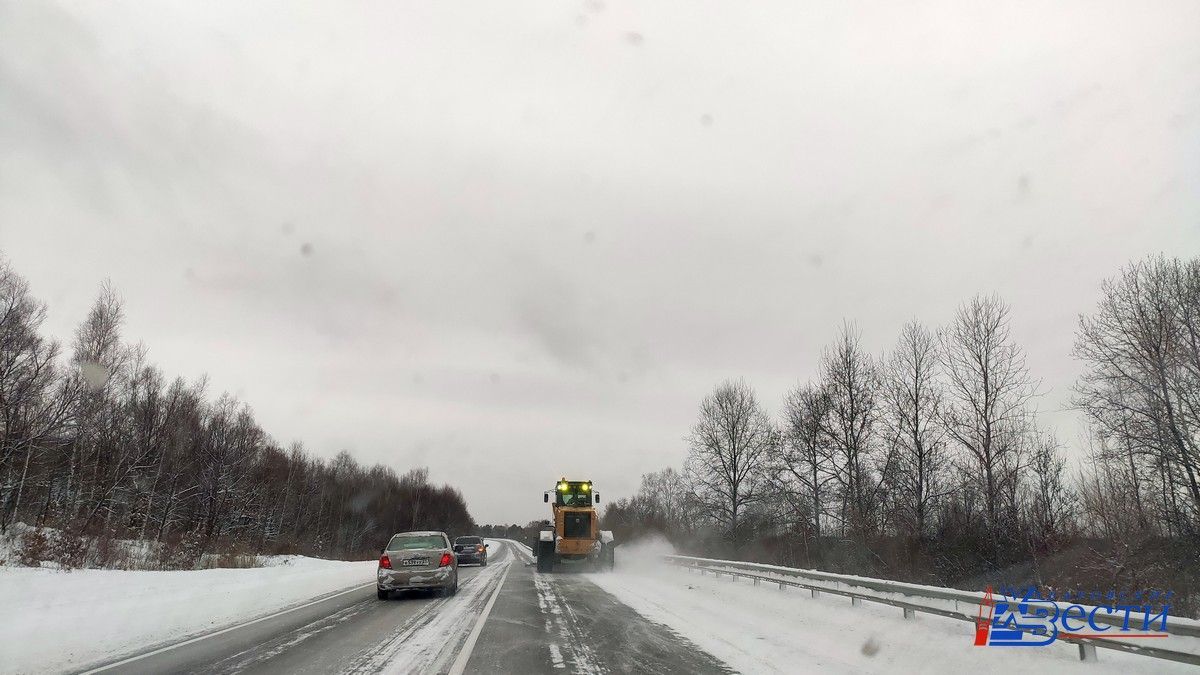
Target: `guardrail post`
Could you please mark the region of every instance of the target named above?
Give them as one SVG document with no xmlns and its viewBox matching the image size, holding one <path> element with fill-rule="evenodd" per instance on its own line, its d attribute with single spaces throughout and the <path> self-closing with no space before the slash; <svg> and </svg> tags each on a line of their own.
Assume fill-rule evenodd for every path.
<svg viewBox="0 0 1200 675">
<path fill-rule="evenodd" d="M 810 589 L 811 591 L 812 598 L 816 598 L 820 595 L 818 590 L 814 589 Z"/>
<path fill-rule="evenodd" d="M 754 578 L 753 579 L 753 585 L 756 586 L 760 585 L 760 580 L 756 577 Z"/>
<path fill-rule="evenodd" d="M 783 581 L 779 582 L 779 589 L 782 591 L 786 590 L 786 585 Z"/>
<path fill-rule="evenodd" d="M 903 615 L 905 619 L 911 619 L 915 617 L 915 611 L 909 608 L 903 608 Z"/>
<path fill-rule="evenodd" d="M 1078 643 L 1080 660 L 1086 662 L 1097 662 L 1098 660 L 1095 644 L 1087 643 Z"/>
<path fill-rule="evenodd" d="M 860 606 L 861 602 L 860 598 L 852 596 L 851 598 L 851 602 L 852 606 Z"/>
</svg>

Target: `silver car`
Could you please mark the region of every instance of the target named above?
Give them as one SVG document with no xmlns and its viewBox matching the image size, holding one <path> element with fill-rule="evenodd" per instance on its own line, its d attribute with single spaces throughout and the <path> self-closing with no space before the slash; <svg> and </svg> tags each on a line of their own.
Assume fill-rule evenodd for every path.
<svg viewBox="0 0 1200 675">
<path fill-rule="evenodd" d="M 426 589 L 439 591 L 443 595 L 455 595 L 458 585 L 458 563 L 447 533 L 435 531 L 402 532 L 394 535 L 381 554 L 377 571 L 377 595 L 380 600 L 388 599 L 392 591 L 415 589 Z"/>
</svg>

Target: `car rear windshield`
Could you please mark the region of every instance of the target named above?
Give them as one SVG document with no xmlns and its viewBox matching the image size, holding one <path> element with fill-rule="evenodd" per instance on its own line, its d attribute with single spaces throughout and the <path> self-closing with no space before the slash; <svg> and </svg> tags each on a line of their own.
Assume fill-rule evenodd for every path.
<svg viewBox="0 0 1200 675">
<path fill-rule="evenodd" d="M 392 538 L 387 547 L 388 550 L 401 550 L 434 549 L 443 548 L 445 543 L 442 537 L 435 535 L 397 535 Z"/>
<path fill-rule="evenodd" d="M 481 538 L 477 537 L 460 537 L 455 540 L 455 544 L 477 544 L 481 543 Z"/>
</svg>

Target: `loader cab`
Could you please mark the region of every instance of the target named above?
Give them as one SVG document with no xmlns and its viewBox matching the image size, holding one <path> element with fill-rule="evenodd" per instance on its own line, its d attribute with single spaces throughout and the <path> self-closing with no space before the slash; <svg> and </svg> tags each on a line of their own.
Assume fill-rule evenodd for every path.
<svg viewBox="0 0 1200 675">
<path fill-rule="evenodd" d="M 556 485 L 555 490 L 544 493 L 544 501 L 548 503 L 553 492 L 555 506 L 576 507 L 590 507 L 600 501 L 599 494 L 593 491 L 591 481 L 570 481 L 562 480 Z"/>
</svg>

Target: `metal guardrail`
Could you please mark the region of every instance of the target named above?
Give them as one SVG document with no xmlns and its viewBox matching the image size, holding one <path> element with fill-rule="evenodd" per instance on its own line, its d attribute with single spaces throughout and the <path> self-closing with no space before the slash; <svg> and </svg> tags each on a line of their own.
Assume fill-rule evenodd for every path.
<svg viewBox="0 0 1200 675">
<path fill-rule="evenodd" d="M 853 605 L 859 605 L 863 600 L 899 607 L 903 610 L 903 618 L 913 618 L 917 611 L 975 623 L 984 600 L 984 593 L 934 587 L 863 577 L 761 564 L 673 555 L 663 555 L 668 562 L 705 573 L 752 579 L 755 585 L 765 582 L 779 585 L 780 589 L 795 587 L 809 590 L 814 598 L 823 593 L 849 597 Z M 1200 666 L 1200 641 L 1189 640 L 1191 649 L 1133 644 L 1115 639 L 1092 637 L 1081 638 L 1061 636 L 1057 639 L 1078 644 L 1080 660 L 1095 661 L 1097 647 Z M 1171 637 L 1200 638 L 1200 623 L 1177 619 L 1174 623 L 1168 620 L 1166 630 Z M 1124 624 L 1119 616 L 1095 614 L 1096 622 L 1118 627 Z M 937 606 L 936 602 L 954 603 L 953 608 Z"/>
</svg>

